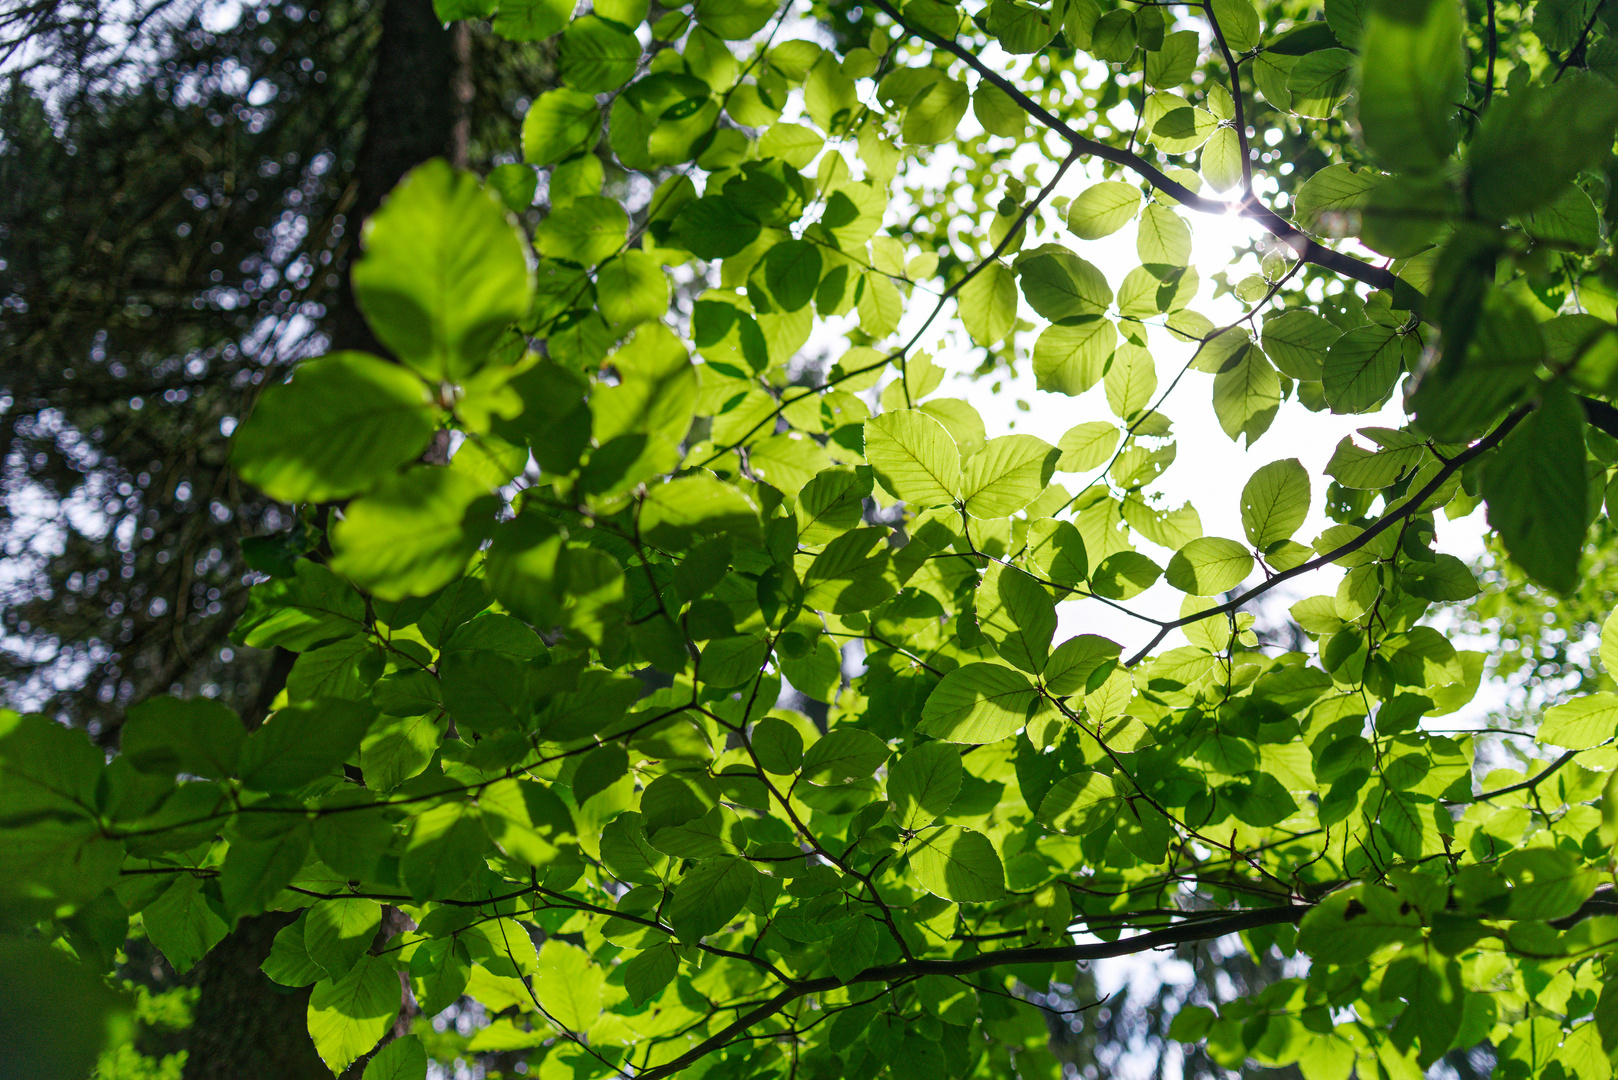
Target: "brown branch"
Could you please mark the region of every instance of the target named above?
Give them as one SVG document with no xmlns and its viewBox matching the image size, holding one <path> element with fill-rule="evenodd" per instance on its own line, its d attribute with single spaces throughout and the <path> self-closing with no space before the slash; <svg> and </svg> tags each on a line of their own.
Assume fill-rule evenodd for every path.
<svg viewBox="0 0 1618 1080">
<path fill-rule="evenodd" d="M 1236 132 L 1240 149 L 1244 202 L 1253 201 L 1251 158 L 1244 113 L 1243 96 L 1237 62 L 1231 53 L 1213 10 L 1211 3 L 1204 3 L 1203 9 L 1225 63 L 1230 79 Z"/>
<path fill-rule="evenodd" d="M 1085 961 L 1140 953 L 1183 942 L 1208 940 L 1259 927 L 1298 922 L 1314 905 L 1304 904 L 1241 911 L 1219 919 L 1201 919 L 1115 941 L 1057 946 L 1015 948 L 988 952 L 956 960 L 914 960 L 870 968 L 847 980 L 828 977 L 795 983 L 675 1059 L 637 1074 L 636 1080 L 661 1080 L 689 1067 L 756 1024 L 781 1011 L 798 998 L 863 982 L 886 982 L 927 975 L 961 976 L 1009 965 Z"/>
<path fill-rule="evenodd" d="M 1322 245 L 1265 206 L 1255 201 L 1236 203 L 1205 197 L 1176 182 L 1139 155 L 1086 138 L 989 67 L 963 45 L 906 22 L 888 0 L 873 0 L 875 7 L 890 17 L 901 29 L 953 54 L 978 72 L 981 77 L 1014 99 L 1023 110 L 1066 139 L 1077 152 L 1115 163 L 1134 172 L 1178 202 L 1201 212 L 1219 215 L 1238 214 L 1256 221 L 1267 231 L 1290 246 L 1302 261 L 1322 267 L 1377 289 L 1392 289 L 1399 280 L 1393 273 Z"/>
<path fill-rule="evenodd" d="M 1215 616 L 1235 611 L 1285 581 L 1323 567 L 1365 546 L 1384 531 L 1416 513 L 1427 499 L 1439 489 L 1448 478 L 1468 463 L 1494 447 L 1527 416 L 1532 406 L 1524 405 L 1508 415 L 1494 431 L 1444 464 L 1427 484 L 1398 507 L 1385 515 L 1351 540 L 1324 554 L 1290 569 L 1278 573 L 1229 601 L 1204 611 L 1165 622 L 1152 640 L 1125 663 L 1125 667 L 1133 667 L 1146 657 L 1171 630 Z"/>
</svg>

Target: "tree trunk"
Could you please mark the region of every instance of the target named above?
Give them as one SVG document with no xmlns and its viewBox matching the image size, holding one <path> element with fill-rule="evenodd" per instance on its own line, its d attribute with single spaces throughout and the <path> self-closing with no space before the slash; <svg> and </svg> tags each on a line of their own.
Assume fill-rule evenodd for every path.
<svg viewBox="0 0 1618 1080">
<path fill-rule="evenodd" d="M 306 1032 L 309 989 L 277 986 L 259 971 L 280 928 L 293 920 L 287 913 L 276 912 L 245 919 L 197 966 L 199 989 L 184 1072 L 184 1080 L 331 1080 L 331 1074 L 317 1054 Z"/>
<path fill-rule="evenodd" d="M 346 223 L 352 239 L 347 249 L 350 259 L 357 255 L 359 229 L 403 175 L 419 163 L 452 150 L 459 68 L 452 32 L 439 23 L 430 0 L 384 0 L 380 14 L 381 32 L 367 98 L 366 128 L 354 169 L 356 196 Z M 259 972 L 277 931 L 292 920 L 283 912 L 245 919 L 198 967 L 199 993 L 183 1080 L 330 1080 L 332 1074 L 317 1056 L 307 1035 L 307 1005 L 310 989 L 278 987 Z M 328 312 L 325 327 L 333 348 L 381 351 L 354 300 L 345 265 L 337 300 Z M 276 666 L 261 698 L 272 699 L 286 675 L 284 664 Z"/>
<path fill-rule="evenodd" d="M 354 239 L 348 248 L 351 258 L 358 250 L 358 233 L 363 223 L 380 205 L 386 195 L 410 169 L 427 160 L 453 151 L 459 70 L 453 32 L 438 21 L 430 0 L 384 0 L 381 37 L 367 100 L 367 126 L 355 168 L 357 195 L 346 224 Z M 338 300 L 326 321 L 333 348 L 381 351 L 356 304 L 345 267 Z"/>
</svg>

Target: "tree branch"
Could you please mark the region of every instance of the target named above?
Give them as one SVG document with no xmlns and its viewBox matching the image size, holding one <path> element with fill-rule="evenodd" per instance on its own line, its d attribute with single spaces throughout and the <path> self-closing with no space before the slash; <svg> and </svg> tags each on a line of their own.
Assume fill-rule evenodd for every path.
<svg viewBox="0 0 1618 1080">
<path fill-rule="evenodd" d="M 1321 245 L 1257 200 L 1234 203 L 1206 197 L 1175 181 L 1139 155 L 1086 138 L 989 67 L 961 44 L 907 23 L 888 0 L 873 0 L 874 5 L 905 31 L 951 53 L 979 73 L 981 77 L 1012 98 L 1026 112 L 1066 139 L 1077 152 L 1109 161 L 1133 171 L 1178 202 L 1200 212 L 1219 215 L 1237 214 L 1251 219 L 1292 248 L 1301 261 L 1311 263 L 1377 289 L 1392 289 L 1399 279 L 1389 271 Z"/>
<path fill-rule="evenodd" d="M 1299 921 L 1314 905 L 1291 905 L 1237 912 L 1226 917 L 1198 919 L 1116 941 L 1044 947 L 1032 947 L 998 950 L 956 960 L 915 960 L 871 968 L 847 980 L 828 977 L 793 984 L 677 1058 L 637 1074 L 636 1080 L 660 1080 L 694 1064 L 755 1024 L 778 1013 L 799 997 L 866 982 L 888 982 L 927 975 L 961 976 L 1008 965 L 1083 961 L 1135 954 L 1190 941 L 1209 940 L 1245 930 Z"/>
<path fill-rule="evenodd" d="M 1448 478 L 1466 464 L 1495 446 L 1531 412 L 1531 406 L 1523 405 L 1513 412 L 1490 434 L 1445 463 L 1425 486 L 1353 539 L 1326 553 L 1273 576 L 1229 601 L 1201 612 L 1165 622 L 1151 641 L 1124 664 L 1132 668 L 1148 655 L 1171 630 L 1211 617 L 1232 612 L 1285 581 L 1325 566 L 1363 547 L 1382 532 L 1416 513 L 1428 497 L 1437 491 Z"/>
<path fill-rule="evenodd" d="M 1230 51 L 1222 31 L 1215 16 L 1211 3 L 1204 3 L 1203 9 L 1223 58 L 1230 78 L 1235 123 L 1241 156 L 1242 180 L 1245 203 L 1253 199 L 1251 159 L 1244 114 L 1243 96 L 1237 63 Z"/>
</svg>

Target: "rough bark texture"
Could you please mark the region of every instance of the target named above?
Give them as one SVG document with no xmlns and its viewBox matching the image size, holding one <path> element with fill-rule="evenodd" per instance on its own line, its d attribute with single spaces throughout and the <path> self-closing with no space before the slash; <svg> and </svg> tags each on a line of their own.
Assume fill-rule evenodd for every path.
<svg viewBox="0 0 1618 1080">
<path fill-rule="evenodd" d="M 351 258 L 358 252 L 358 230 L 402 176 L 419 163 L 452 151 L 457 110 L 457 61 L 453 32 L 438 21 L 430 0 L 385 0 L 375 70 L 368 95 L 366 128 L 355 170 L 357 193 L 346 222 L 355 235 L 348 250 Z M 340 301 L 329 314 L 327 329 L 334 348 L 381 351 L 354 300 L 344 267 Z"/>
<path fill-rule="evenodd" d="M 356 193 L 347 216 L 350 260 L 359 252 L 359 228 L 403 175 L 419 163 L 451 151 L 456 117 L 457 61 L 452 32 L 439 23 L 430 0 L 385 0 L 381 13 L 381 31 L 366 106 L 367 126 L 355 165 Z M 316 1054 L 307 1035 L 306 1011 L 310 990 L 281 987 L 264 977 L 258 968 L 271 950 L 275 933 L 293 918 L 282 912 L 246 919 L 199 965 L 199 993 L 183 1080 L 331 1080 L 332 1075 Z M 381 351 L 355 304 L 344 265 L 339 299 L 329 312 L 325 327 L 335 348 Z M 288 664 L 275 665 L 262 696 L 265 705 L 280 689 Z M 248 717 L 249 725 L 263 717 Z"/>
<path fill-rule="evenodd" d="M 272 948 L 274 936 L 293 916 L 277 912 L 246 919 L 198 965 L 199 996 L 195 1010 L 184 1080 L 331 1080 L 331 1073 L 317 1055 L 307 1035 L 306 1009 L 311 989 L 280 987 L 258 970 Z"/>
</svg>

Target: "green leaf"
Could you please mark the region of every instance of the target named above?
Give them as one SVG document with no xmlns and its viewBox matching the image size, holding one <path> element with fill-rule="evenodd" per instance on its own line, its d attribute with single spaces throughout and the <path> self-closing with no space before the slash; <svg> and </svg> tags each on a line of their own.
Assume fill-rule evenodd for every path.
<svg viewBox="0 0 1618 1080">
<path fill-rule="evenodd" d="M 603 861 L 618 878 L 643 884 L 660 883 L 660 876 L 669 860 L 646 841 L 639 813 L 631 813 L 616 817 L 603 828 L 600 842 Z"/>
<path fill-rule="evenodd" d="M 293 792 L 337 768 L 360 748 L 361 741 L 378 714 L 370 703 L 337 699 L 321 699 L 295 703 L 272 714 L 268 720 L 247 738 L 240 754 L 239 774 L 244 785 L 258 791 Z"/>
<path fill-rule="evenodd" d="M 1104 317 L 1096 317 L 1065 325 L 1048 326 L 1036 341 L 1032 361 L 1038 389 L 1077 396 L 1101 380 L 1117 341 L 1117 331 L 1112 321 Z"/>
<path fill-rule="evenodd" d="M 1203 146 L 1200 162 L 1200 170 L 1203 177 L 1214 190 L 1223 192 L 1235 187 L 1242 178 L 1242 159 L 1240 138 L 1233 127 L 1219 126 Z"/>
<path fill-rule="evenodd" d="M 1054 695 L 1063 696 L 1096 689 L 1102 679 L 1113 670 L 1121 649 L 1117 643 L 1098 635 L 1082 634 L 1064 641 L 1053 651 L 1043 674 L 1043 682 Z"/>
<path fill-rule="evenodd" d="M 333 569 L 385 600 L 428 595 L 457 578 L 490 530 L 495 500 L 482 483 L 464 474 L 444 468 L 419 467 L 383 483 L 369 495 L 350 504 L 333 530 Z"/>
<path fill-rule="evenodd" d="M 1012 736 L 1032 718 L 1039 702 L 1037 691 L 1022 674 L 1010 668 L 988 663 L 969 663 L 945 675 L 926 701 L 917 731 L 951 743 L 992 743 Z"/>
<path fill-rule="evenodd" d="M 273 578 L 249 590 L 246 608 L 233 631 L 234 640 L 255 648 L 279 646 L 298 653 L 324 642 L 351 635 L 363 627 L 366 603 L 353 588 L 324 566 L 308 560 L 298 560 L 293 578 Z"/>
<path fill-rule="evenodd" d="M 648 487 L 643 499 L 640 515 L 640 534 L 646 541 L 664 549 L 685 550 L 697 537 L 730 533 L 745 535 L 758 532 L 757 509 L 743 493 L 708 474 L 696 473 Z"/>
<path fill-rule="evenodd" d="M 1324 394 L 1335 413 L 1357 413 L 1370 411 L 1391 393 L 1398 376 L 1413 363 L 1419 349 L 1415 340 L 1392 329 L 1372 324 L 1350 330 L 1331 346 L 1323 366 Z"/>
<path fill-rule="evenodd" d="M 436 159 L 412 170 L 365 225 L 365 254 L 352 271 L 354 294 L 378 339 L 403 361 L 430 379 L 460 380 L 486 364 L 499 336 L 526 314 L 534 286 L 522 239 L 496 194 L 484 189 L 474 177 Z M 395 377 L 386 383 L 373 365 L 361 375 L 345 372 L 345 383 L 360 378 L 387 393 L 390 407 L 403 408 L 406 386 Z M 389 469 L 397 463 L 404 444 L 418 438 L 421 419 L 388 446 Z M 326 405 L 327 422 L 339 422 Z M 332 392 L 317 388 L 318 401 Z"/>
<path fill-rule="evenodd" d="M 435 1015 L 456 1002 L 466 990 L 471 972 L 471 964 L 466 943 L 456 938 L 428 940 L 410 957 L 411 989 L 423 1014 Z"/>
<path fill-rule="evenodd" d="M 1004 518 L 1024 508 L 1044 490 L 1054 472 L 1060 451 L 1038 438 L 1023 433 L 992 438 L 978 452 L 966 460 L 961 492 L 967 514 L 980 519 Z"/>
<path fill-rule="evenodd" d="M 1192 541 L 1180 549 L 1171 560 L 1166 570 L 1166 581 L 1177 590 L 1198 596 L 1214 596 L 1234 588 L 1253 570 L 1253 557 L 1248 549 L 1236 541 L 1212 537 L 1203 537 Z"/>
<path fill-rule="evenodd" d="M 1337 39 L 1344 45 L 1352 49 L 1358 46 L 1362 34 L 1363 24 L 1369 5 L 1369 0 L 1327 0 L 1324 6 L 1327 24 Z"/>
<path fill-rule="evenodd" d="M 237 432 L 232 446 L 232 463 L 241 477 L 282 502 L 322 502 L 354 495 L 421 454 L 434 432 L 434 414 L 425 384 L 407 369 L 360 352 L 340 352 L 299 364 L 292 382 L 269 389 Z"/>
<path fill-rule="evenodd" d="M 337 980 L 348 974 L 366 953 L 381 927 L 381 907 L 375 901 L 355 898 L 321 901 L 308 910 L 303 920 L 303 942 L 311 960 L 319 966 L 327 977 Z"/>
<path fill-rule="evenodd" d="M 999 855 L 988 837 L 969 829 L 947 826 L 923 834 L 910 852 L 911 867 L 923 888 L 937 896 L 960 903 L 990 902 L 1001 898 L 1005 892 L 1004 870 Z"/>
<path fill-rule="evenodd" d="M 1162 576 L 1163 570 L 1148 557 L 1135 551 L 1123 550 L 1106 556 L 1091 570 L 1090 579 L 1092 590 L 1099 595 L 1114 600 L 1124 600 L 1132 598 L 1149 588 Z"/>
<path fill-rule="evenodd" d="M 1546 243 L 1563 243 L 1590 250 L 1598 248 L 1602 245 L 1600 216 L 1586 192 L 1569 183 L 1546 204 L 1525 215 L 1523 221 L 1524 229 L 1538 241 Z"/>
<path fill-rule="evenodd" d="M 913 831 L 932 824 L 953 804 L 960 790 L 964 776 L 959 749 L 946 742 L 926 742 L 907 753 L 890 766 L 887 779 L 887 796 L 895 805 L 899 827 Z"/>
<path fill-rule="evenodd" d="M 544 92 L 535 98 L 524 119 L 522 137 L 524 162 L 541 166 L 550 165 L 579 151 L 590 148 L 599 137 L 601 125 L 600 108 L 592 95 L 571 88 L 561 87 Z"/>
<path fill-rule="evenodd" d="M 1325 319 L 1311 312 L 1295 309 L 1265 320 L 1261 337 L 1264 351 L 1281 372 L 1291 378 L 1308 381 L 1320 381 L 1323 376 L 1323 366 L 1330 348 L 1343 334 Z"/>
<path fill-rule="evenodd" d="M 1210 11 L 1211 17 L 1217 24 L 1228 47 L 1237 55 L 1247 52 L 1259 43 L 1260 23 L 1258 13 L 1248 0 L 1213 0 Z"/>
<path fill-rule="evenodd" d="M 700 675 L 708 685 L 718 688 L 736 687 L 752 681 L 759 673 L 769 652 L 769 642 L 757 637 L 744 635 L 719 639 L 709 642 L 702 652 L 699 668 Z"/>
<path fill-rule="evenodd" d="M 491 845 L 478 809 L 467 802 L 452 799 L 425 811 L 414 818 L 405 852 L 400 861 L 402 881 L 415 899 L 450 897 L 482 865 Z"/>
<path fill-rule="evenodd" d="M 761 30 L 777 14 L 778 6 L 770 0 L 699 0 L 695 10 L 698 21 L 704 27 L 726 40 L 739 41 L 745 40 Z"/>
<path fill-rule="evenodd" d="M 1365 143 L 1376 157 L 1393 169 L 1432 173 L 1442 166 L 1455 148 L 1458 131 L 1455 121 L 1457 106 L 1466 96 L 1462 55 L 1462 25 L 1459 5 L 1452 0 L 1384 0 L 1374 5 L 1364 27 L 1360 50 L 1360 89 L 1359 116 Z"/>
<path fill-rule="evenodd" d="M 120 735 L 122 754 L 141 772 L 171 775 L 184 773 L 216 779 L 232 777 L 247 734 L 239 717 L 219 702 L 203 698 L 181 699 L 165 696 L 152 698 L 129 709 Z"/>
<path fill-rule="evenodd" d="M 1056 467 L 1059 472 L 1085 472 L 1099 467 L 1109 459 L 1116 448 L 1121 434 L 1116 426 L 1105 421 L 1090 421 L 1075 426 L 1063 434 L 1058 443 L 1061 454 Z"/>
<path fill-rule="evenodd" d="M 772 247 L 764 259 L 765 278 L 771 297 L 785 311 L 796 311 L 808 304 L 813 297 L 821 279 L 822 260 L 819 247 L 804 240 L 787 240 Z"/>
<path fill-rule="evenodd" d="M 717 195 L 710 195 L 686 204 L 679 212 L 669 228 L 668 241 L 703 259 L 727 258 L 740 252 L 759 237 L 760 229 L 758 222 L 747 216 L 733 202 Z"/>
<path fill-rule="evenodd" d="M 1015 325 L 1018 307 L 1018 294 L 1015 273 L 997 260 L 988 263 L 962 286 L 957 298 L 962 324 L 976 343 L 986 348 L 995 346 L 1010 333 Z"/>
<path fill-rule="evenodd" d="M 1354 443 L 1352 437 L 1346 437 L 1339 443 L 1324 471 L 1345 487 L 1364 489 L 1388 487 L 1410 470 L 1419 466 L 1425 458 L 1425 449 L 1420 440 L 1413 435 L 1384 428 L 1367 428 L 1360 430 L 1379 444 L 1376 450 L 1367 450 Z"/>
<path fill-rule="evenodd" d="M 821 135 L 802 125 L 784 122 L 771 125 L 759 141 L 760 156 L 778 158 L 795 168 L 806 168 L 817 156 L 826 142 Z"/>
<path fill-rule="evenodd" d="M 1005 92 L 986 80 L 981 80 L 972 95 L 973 115 L 989 134 L 1009 138 L 1020 138 L 1027 130 L 1027 115 L 1017 103 Z"/>
<path fill-rule="evenodd" d="M 628 29 L 595 15 L 585 15 L 573 19 L 568 25 L 561 42 L 561 76 L 568 86 L 592 94 L 613 91 L 625 83 L 634 73 L 641 57 L 641 44 Z"/>
<path fill-rule="evenodd" d="M 719 932 L 738 915 L 752 888 L 757 873 L 748 862 L 738 856 L 703 861 L 681 877 L 664 911 L 666 920 L 682 941 L 690 943 Z"/>
<path fill-rule="evenodd" d="M 1083 581 L 1089 576 L 1088 554 L 1082 535 L 1070 521 L 1035 520 L 1030 526 L 1028 534 L 1028 555 L 1032 565 L 1051 581 L 1071 584 Z"/>
<path fill-rule="evenodd" d="M 304 941 L 305 919 L 300 918 L 284 927 L 276 934 L 270 954 L 260 967 L 266 976 L 278 984 L 295 987 L 310 985 L 327 976 L 327 972 L 310 957 Z"/>
<path fill-rule="evenodd" d="M 1347 163 L 1329 165 L 1312 175 L 1300 188 L 1293 202 L 1293 218 L 1301 228 L 1324 235 L 1352 235 L 1358 232 L 1358 212 L 1364 208 L 1381 178 L 1370 170 L 1357 170 Z"/>
<path fill-rule="evenodd" d="M 665 827 L 690 821 L 700 817 L 718 803 L 718 791 L 711 778 L 692 770 L 685 769 L 663 775 L 647 786 L 642 797 L 642 809 L 646 816 L 646 831 L 654 833 Z"/>
<path fill-rule="evenodd" d="M 1618 123 L 1618 91 L 1606 80 L 1584 73 L 1570 73 L 1569 77 L 1548 86 L 1521 88 L 1490 107 L 1468 152 L 1470 200 L 1479 213 L 1498 219 L 1521 214 L 1553 202 L 1581 170 L 1594 167 L 1608 155 Z"/>
<path fill-rule="evenodd" d="M 1149 405 L 1158 385 L 1155 364 L 1150 353 L 1137 345 L 1130 344 L 1119 347 L 1104 378 L 1105 391 L 1111 411 L 1121 419 L 1129 419 Z"/>
<path fill-rule="evenodd" d="M 1163 48 L 1148 53 L 1145 60 L 1145 81 L 1148 86 L 1162 90 L 1171 90 L 1188 81 L 1195 67 L 1200 48 L 1198 36 L 1195 31 L 1185 30 L 1164 35 Z"/>
<path fill-rule="evenodd" d="M 1038 814 L 1039 820 L 1050 829 L 1064 834 L 1081 835 L 1094 831 L 1111 821 L 1118 811 L 1122 800 L 1111 778 L 1095 772 L 1081 772 L 1066 777 L 1056 783 L 1041 801 Z"/>
<path fill-rule="evenodd" d="M 625 243 L 629 221 L 618 201 L 601 196 L 588 195 L 577 198 L 566 208 L 552 213 L 541 222 L 534 235 L 535 247 L 545 256 L 587 267 L 596 266 L 618 253 Z"/>
<path fill-rule="evenodd" d="M 1310 502 L 1310 484 L 1308 470 L 1294 457 L 1265 465 L 1255 472 L 1244 487 L 1241 500 L 1241 511 L 1244 530 L 1249 541 L 1254 547 L 1263 550 L 1280 541 L 1290 539 L 1307 518 Z"/>
<path fill-rule="evenodd" d="M 1023 294 L 1037 313 L 1053 322 L 1062 323 L 1105 313 L 1112 301 L 1112 291 L 1101 271 L 1088 261 L 1068 252 L 1057 250 L 1025 257 L 1019 264 Z"/>
<path fill-rule="evenodd" d="M 917 508 L 954 502 L 961 484 L 961 466 L 958 448 L 941 423 L 920 409 L 888 411 L 865 424 L 865 455 L 883 486 L 896 497 Z"/>
<path fill-rule="evenodd" d="M 881 933 L 876 922 L 863 916 L 857 916 L 847 921 L 833 936 L 830 943 L 829 956 L 833 975 L 844 981 L 851 980 L 869 967 L 875 958 Z"/>
<path fill-rule="evenodd" d="M 1599 654 L 1602 666 L 1608 673 L 1618 680 L 1618 610 L 1614 610 L 1603 623 L 1600 636 Z"/>
<path fill-rule="evenodd" d="M 669 280 L 657 259 L 643 251 L 628 250 L 602 265 L 596 275 L 601 314 L 613 324 L 628 325 L 661 318 L 667 311 L 669 304 Z"/>
<path fill-rule="evenodd" d="M 568 1031 L 587 1032 L 601 1015 L 606 973 L 591 961 L 590 955 L 575 946 L 550 937 L 541 946 L 538 953 L 538 968 L 533 978 L 534 993 L 549 1014 Z"/>
<path fill-rule="evenodd" d="M 810 117 L 821 130 L 829 134 L 841 133 L 854 117 L 859 104 L 855 82 L 841 71 L 841 66 L 832 55 L 823 55 L 811 67 L 804 82 L 804 106 Z"/>
<path fill-rule="evenodd" d="M 1234 362 L 1222 368 L 1215 377 L 1213 391 L 1213 406 L 1221 427 L 1234 441 L 1245 436 L 1248 447 L 1268 429 L 1279 408 L 1281 393 L 1279 377 L 1266 356 L 1257 348 L 1248 346 Z"/>
<path fill-rule="evenodd" d="M 727 807 L 716 806 L 701 817 L 685 823 L 658 829 L 649 841 L 656 849 L 676 858 L 685 859 L 698 859 L 740 854 L 746 850 L 748 843 L 745 827 L 736 813 Z"/>
<path fill-rule="evenodd" d="M 811 745 L 803 756 L 802 773 L 805 779 L 818 784 L 838 784 L 871 777 L 891 753 L 886 743 L 868 732 L 857 728 L 844 727 L 834 729 Z"/>
<path fill-rule="evenodd" d="M 799 493 L 796 508 L 799 542 L 805 545 L 821 545 L 860 523 L 863 518 L 863 500 L 871 495 L 873 478 L 870 468 L 835 467 L 823 471 L 810 480 Z"/>
<path fill-rule="evenodd" d="M 1419 1063 L 1425 1068 L 1432 1065 L 1450 1048 L 1460 1030 L 1464 1010 L 1465 992 L 1462 982 L 1460 965 L 1452 958 L 1429 949 L 1425 954 L 1402 954 L 1390 964 L 1384 977 L 1382 990 L 1384 997 L 1398 995 L 1408 1003 L 1390 1036 L 1397 1042 L 1420 1041 Z"/>
<path fill-rule="evenodd" d="M 1292 100 L 1292 111 L 1303 116 L 1325 118 L 1330 116 L 1349 89 L 1353 73 L 1354 55 L 1345 49 L 1322 49 L 1301 57 L 1289 74 L 1287 84 Z"/>
<path fill-rule="evenodd" d="M 766 770 L 777 775 L 789 775 L 796 772 L 803 762 L 803 738 L 797 728 L 783 720 L 773 717 L 766 717 L 753 726 L 749 741 L 762 767 Z"/>
<path fill-rule="evenodd" d="M 1047 589 L 1021 570 L 993 561 L 986 572 L 976 599 L 976 611 L 980 630 L 1002 657 L 1024 671 L 1036 674 L 1043 671 L 1057 624 L 1054 601 Z"/>
<path fill-rule="evenodd" d="M 1584 430 L 1584 417 L 1573 395 L 1554 386 L 1546 389 L 1539 406 L 1507 436 L 1483 468 L 1482 493 L 1488 505 L 1488 522 L 1497 532 L 1511 558 L 1537 581 L 1561 593 L 1573 592 L 1579 581 L 1578 568 L 1587 526 Z"/>
<path fill-rule="evenodd" d="M 954 79 L 940 79 L 927 86 L 911 101 L 906 110 L 902 127 L 902 137 L 905 143 L 914 146 L 929 146 L 939 144 L 953 137 L 970 103 L 970 91 L 966 84 Z"/>
<path fill-rule="evenodd" d="M 428 1063 L 425 1049 L 416 1035 L 405 1035 L 391 1041 L 367 1063 L 361 1080 L 426 1080 Z"/>
<path fill-rule="evenodd" d="M 1596 746 L 1618 737 L 1618 694 L 1598 692 L 1546 709 L 1543 720 L 1536 734 L 1537 741 L 1576 750 L 1581 750 Z"/>
<path fill-rule="evenodd" d="M 333 1073 L 340 1073 L 379 1042 L 397 1015 L 401 1005 L 401 989 L 397 973 L 382 958 L 367 956 L 343 979 L 334 981 L 329 979 L 318 982 L 310 996 L 308 1008 L 308 1030 L 318 1053 Z"/>
<path fill-rule="evenodd" d="M 184 974 L 227 935 L 231 927 L 203 892 L 203 879 L 180 874 L 155 900 L 143 909 L 142 916 L 147 934 L 177 973 Z"/>
<path fill-rule="evenodd" d="M 1088 188 L 1072 201 L 1068 210 L 1066 222 L 1068 228 L 1083 239 L 1096 240 L 1112 234 L 1133 218 L 1140 203 L 1141 193 L 1136 186 L 1116 181 L 1104 181 Z"/>
<path fill-rule="evenodd" d="M 1192 239 L 1189 227 L 1178 215 L 1159 202 L 1152 202 L 1143 210 L 1137 236 L 1137 252 L 1142 262 L 1155 265 L 1180 266 L 1189 265 L 1192 249 Z"/>
<path fill-rule="evenodd" d="M 1114 63 L 1126 63 L 1132 58 L 1137 44 L 1137 26 L 1132 12 L 1125 10 L 1115 10 L 1104 13 L 1094 24 L 1089 51 L 1098 59 Z"/>
<path fill-rule="evenodd" d="M 1182 154 L 1189 153 L 1205 143 L 1219 126 L 1217 118 L 1206 110 L 1184 106 L 1172 109 L 1158 119 L 1152 128 L 1151 141 L 1164 152 L 1170 154 Z"/>
<path fill-rule="evenodd" d="M 1507 916 L 1514 919 L 1535 919 L 1549 922 L 1572 916 L 1590 896 L 1602 876 L 1599 871 L 1583 866 L 1579 856 L 1569 851 L 1541 847 L 1520 849 L 1508 853 L 1500 860 L 1500 872 L 1513 884 Z"/>
<path fill-rule="evenodd" d="M 1227 799 L 1235 817 L 1246 824 L 1261 828 L 1276 825 L 1296 813 L 1298 809 L 1295 801 L 1276 777 L 1268 773 L 1259 773 L 1248 778 L 1222 786 L 1221 797 Z"/>
<path fill-rule="evenodd" d="M 310 850 L 310 827 L 305 823 L 282 818 L 268 822 L 273 831 L 264 836 L 252 835 L 235 838 L 231 843 L 220 871 L 220 890 L 225 910 L 234 917 L 257 914 L 272 906 L 278 893 L 293 881 L 305 864 Z"/>
<path fill-rule="evenodd" d="M 637 1006 L 642 1005 L 658 996 L 679 972 L 679 960 L 676 946 L 671 943 L 665 943 L 646 950 L 629 959 L 624 966 L 624 985 L 632 1002 Z"/>
<path fill-rule="evenodd" d="M 1417 940 L 1421 925 L 1421 913 L 1391 891 L 1372 885 L 1356 885 L 1332 894 L 1316 905 L 1301 921 L 1298 939 L 1298 946 L 1310 955 L 1343 967 L 1360 963 L 1388 944 Z"/>
</svg>

